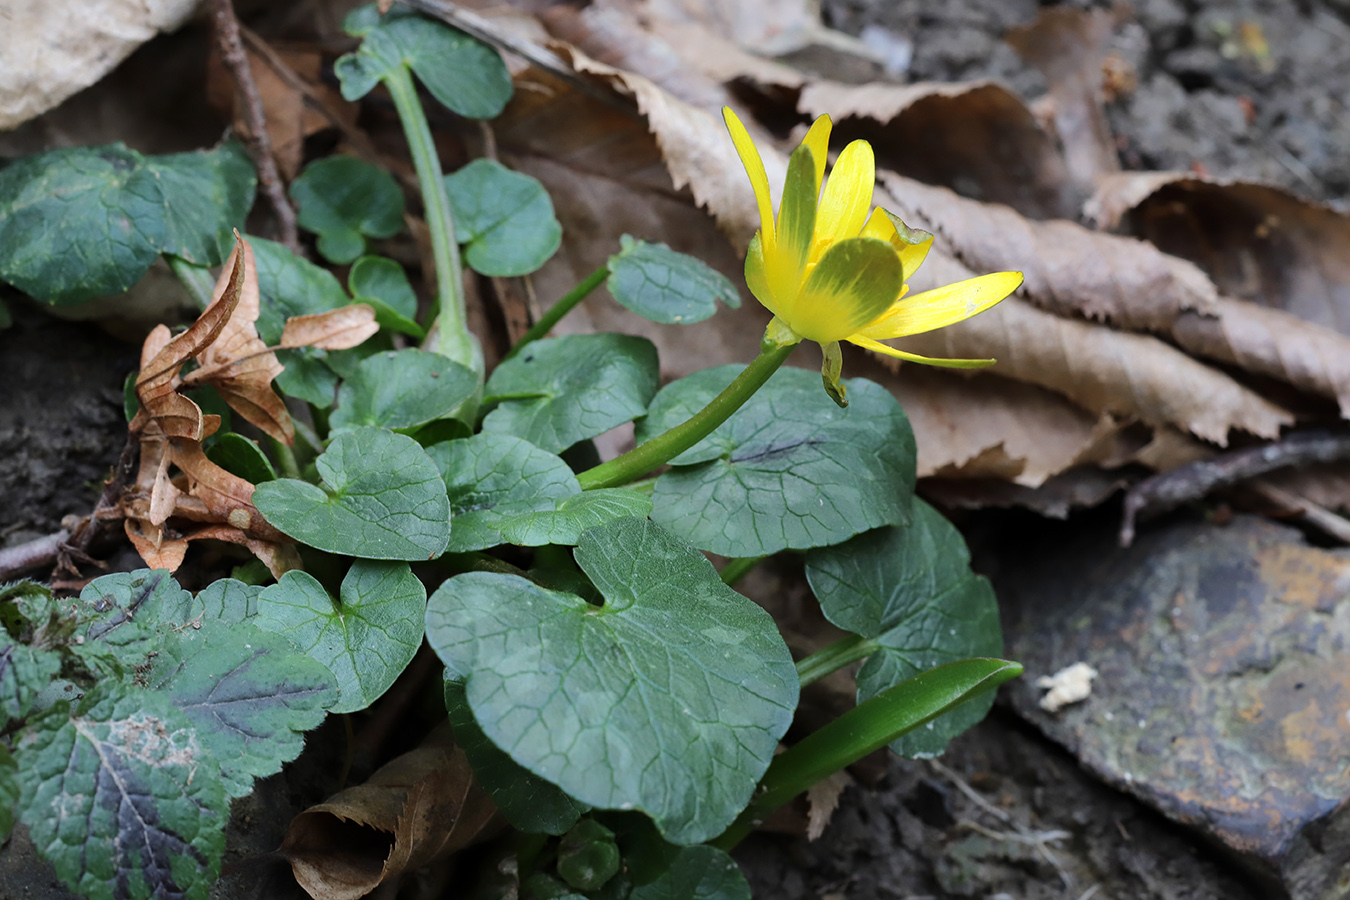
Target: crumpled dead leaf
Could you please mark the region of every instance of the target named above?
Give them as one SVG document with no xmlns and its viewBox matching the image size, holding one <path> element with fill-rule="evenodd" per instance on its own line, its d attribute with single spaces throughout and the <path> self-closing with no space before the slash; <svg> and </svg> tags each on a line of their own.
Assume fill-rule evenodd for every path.
<svg viewBox="0 0 1350 900">
<path fill-rule="evenodd" d="M 447 722 L 436 729 L 419 747 L 385 764 L 366 783 L 350 787 L 299 814 L 292 821 L 279 852 L 290 862 L 297 881 L 315 900 L 355 900 L 415 869 L 490 837 L 501 824 L 495 805 L 476 781 L 463 751 L 455 743 Z"/>
</svg>

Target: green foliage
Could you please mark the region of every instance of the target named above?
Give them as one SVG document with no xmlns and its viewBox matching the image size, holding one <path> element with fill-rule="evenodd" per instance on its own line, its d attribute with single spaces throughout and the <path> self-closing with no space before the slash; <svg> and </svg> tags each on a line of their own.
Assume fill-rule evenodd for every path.
<svg viewBox="0 0 1350 900">
<path fill-rule="evenodd" d="M 659 382 L 656 348 L 646 339 L 615 334 L 571 335 L 534 342 L 517 356 L 499 365 L 484 388 L 484 406 L 497 405 L 483 420 L 484 432 L 517 435 L 546 450 L 558 452 L 644 414 Z"/>
<path fill-rule="evenodd" d="M 261 311 L 256 324 L 259 337 L 271 347 L 279 343 L 286 319 L 295 316 L 326 312 L 346 305 L 351 302 L 335 276 L 331 272 L 297 256 L 281 244 L 249 235 L 249 241 L 253 249 L 259 283 Z"/>
<path fill-rule="evenodd" d="M 874 640 L 880 646 L 857 675 L 860 703 L 929 668 L 970 657 L 997 657 L 1003 650 L 997 602 L 988 581 L 970 571 L 968 550 L 959 532 L 928 504 L 916 499 L 912 524 L 876 529 L 839 545 L 815 550 L 807 555 L 807 577 L 826 617 L 837 626 Z M 945 750 L 949 740 L 981 720 L 994 702 L 992 693 L 963 705 L 892 743 L 892 749 L 904 756 L 937 756 Z"/>
<path fill-rule="evenodd" d="M 363 256 L 354 262 L 348 275 L 348 286 L 355 301 L 369 304 L 376 310 L 377 320 L 382 328 L 393 330 L 421 340 L 426 331 L 416 323 L 417 298 L 403 268 L 393 260 L 375 256 Z"/>
<path fill-rule="evenodd" d="M 55 678 L 61 667 L 61 657 L 53 652 L 25 645 L 14 640 L 5 631 L 0 631 L 0 728 L 5 727 L 10 721 L 21 720 L 27 716 L 39 691 Z"/>
<path fill-rule="evenodd" d="M 404 198 L 401 190 L 392 175 L 380 168 L 351 156 L 331 156 L 311 162 L 290 185 L 290 197 L 298 204 L 297 225 L 318 234 L 318 250 L 328 260 L 341 264 L 350 263 L 365 251 L 365 237 L 389 238 L 403 227 Z"/>
<path fill-rule="evenodd" d="M 470 118 L 489 118 L 499 114 L 513 93 L 510 75 L 497 51 L 442 23 L 415 15 L 400 5 L 381 17 L 372 3 L 351 12 L 343 23 L 348 34 L 364 38 L 359 49 L 338 59 L 335 68 L 345 100 L 356 100 L 366 95 L 378 83 L 404 67 L 412 70 L 435 98 L 452 111 Z"/>
<path fill-rule="evenodd" d="M 679 854 L 666 872 L 653 882 L 635 888 L 629 896 L 630 900 L 750 900 L 750 889 L 739 867 L 725 852 L 710 846 L 702 845 L 682 848 Z"/>
<path fill-rule="evenodd" d="M 649 522 L 629 518 L 584 533 L 575 558 L 606 600 L 597 608 L 576 595 L 544 589 L 516 576 L 472 572 L 449 579 L 429 598 L 426 636 L 455 679 L 464 681 L 466 701 L 483 733 L 521 765 L 595 808 L 640 809 L 651 816 L 668 839 L 682 844 L 706 840 L 724 829 L 748 800 L 790 721 L 797 695 L 797 678 L 790 656 L 771 619 L 761 608 L 723 585 L 707 558 Z M 620 744 L 626 749 L 618 756 L 609 749 Z"/>
<path fill-rule="evenodd" d="M 619 872 L 621 862 L 619 849 L 612 831 L 593 819 L 583 819 L 565 834 L 560 842 L 556 865 L 558 873 L 568 885 L 578 890 L 593 891 L 600 889 Z"/>
<path fill-rule="evenodd" d="M 542 184 L 531 176 L 511 170 L 493 160 L 478 158 L 444 179 L 454 215 L 456 238 L 464 247 L 464 261 L 476 271 L 489 276 L 516 276 L 533 272 L 558 250 L 563 230 L 555 217 L 552 202 Z"/>
<path fill-rule="evenodd" d="M 255 484 L 272 480 L 277 477 L 271 462 L 258 446 L 257 442 L 233 432 L 226 432 L 218 435 L 216 441 L 207 449 L 207 458 L 227 471 Z"/>
<path fill-rule="evenodd" d="M 414 428 L 441 417 L 448 417 L 477 391 L 477 379 L 472 371 L 439 355 L 414 349 L 375 353 L 365 359 L 339 389 L 337 406 L 329 421 L 334 434 L 366 426 L 380 426 L 392 429 Z"/>
<path fill-rule="evenodd" d="M 841 410 L 821 391 L 819 377 L 805 370 L 786 368 L 776 373 L 760 391 L 721 427 L 672 461 L 675 466 L 655 483 L 653 519 L 703 549 L 729 557 L 763 556 L 786 548 L 803 549 L 835 543 L 867 529 L 908 522 L 915 475 L 915 443 L 907 418 L 893 397 L 881 387 L 859 378 L 848 382 L 852 404 Z M 742 367 L 725 366 L 700 372 L 664 387 L 637 430 L 641 442 L 688 418 L 731 382 Z"/>
<path fill-rule="evenodd" d="M 35 298 L 54 305 L 72 305 L 125 290 L 137 282 L 160 253 L 174 254 L 199 265 L 219 264 L 220 238 L 240 226 L 252 203 L 255 185 L 252 168 L 239 145 L 229 143 L 214 150 L 149 158 L 119 143 L 103 147 L 62 149 L 27 157 L 0 170 L 0 278 Z"/>
<path fill-rule="evenodd" d="M 621 251 L 608 259 L 609 274 L 606 285 L 615 300 L 632 311 L 650 320 L 665 324 L 689 324 L 705 320 L 715 314 L 718 300 L 732 308 L 740 307 L 740 294 L 730 280 L 698 259 L 672 250 L 664 244 L 644 242 L 623 234 L 621 241 Z"/>
<path fill-rule="evenodd" d="M 315 463 L 323 485 L 315 485 L 293 479 L 279 479 L 259 485 L 252 496 L 255 505 L 269 523 L 291 537 L 325 551 L 370 559 L 419 560 L 431 559 L 443 553 L 450 537 L 450 513 L 444 485 L 434 464 L 414 439 L 379 428 L 363 427 L 339 435 Z"/>
</svg>

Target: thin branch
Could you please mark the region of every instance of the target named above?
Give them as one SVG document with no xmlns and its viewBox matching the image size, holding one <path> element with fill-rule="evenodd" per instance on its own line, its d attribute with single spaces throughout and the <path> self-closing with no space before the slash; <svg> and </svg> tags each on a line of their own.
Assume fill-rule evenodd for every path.
<svg viewBox="0 0 1350 900">
<path fill-rule="evenodd" d="M 253 79 L 241 38 L 240 27 L 234 12 L 232 0 L 211 0 L 215 31 L 223 61 L 233 77 L 247 126 L 246 145 L 257 169 L 260 183 L 278 219 L 281 242 L 293 252 L 299 253 L 296 213 L 287 199 L 273 153 L 261 96 Z"/>
<path fill-rule="evenodd" d="M 1185 503 L 1203 498 L 1216 489 L 1229 486 L 1284 467 L 1350 460 L 1350 433 L 1319 430 L 1292 433 L 1282 441 L 1226 453 L 1209 460 L 1198 461 L 1154 475 L 1131 488 L 1125 498 L 1119 540 L 1121 546 L 1128 547 L 1133 541 L 1136 523 L 1174 509 Z"/>
<path fill-rule="evenodd" d="M 69 537 L 69 532 L 63 529 L 61 531 L 14 546 L 0 549 L 0 582 L 7 581 L 24 572 L 49 565 L 55 560 L 60 549 Z"/>
</svg>

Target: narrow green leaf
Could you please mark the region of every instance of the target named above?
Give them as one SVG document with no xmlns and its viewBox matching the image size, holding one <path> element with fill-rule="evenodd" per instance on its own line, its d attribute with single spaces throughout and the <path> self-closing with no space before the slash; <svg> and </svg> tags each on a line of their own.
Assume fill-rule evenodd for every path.
<svg viewBox="0 0 1350 900">
<path fill-rule="evenodd" d="M 539 268 L 560 246 L 562 230 L 547 191 L 537 179 L 523 173 L 512 171 L 494 160 L 479 158 L 444 179 L 454 215 L 457 240 L 464 245 L 464 261 L 476 271 L 489 276 L 514 276 L 527 274 Z"/>
<path fill-rule="evenodd" d="M 163 696 L 106 680 L 94 686 L 65 722 L 42 720 L 19 734 L 14 749 L 20 793 L 18 811 L 35 845 L 72 889 L 93 900 L 164 897 L 204 900 L 220 869 L 228 802 L 220 780 L 209 776 L 219 765 L 198 740 L 192 723 Z M 64 718 L 58 710 L 49 715 Z"/>
<path fill-rule="evenodd" d="M 464 680 L 466 699 L 483 733 L 521 765 L 581 801 L 600 808 L 641 810 L 651 816 L 669 841 L 694 844 L 721 832 L 750 798 L 792 716 L 797 697 L 797 679 L 791 658 L 771 618 L 760 607 L 724 586 L 706 557 L 645 520 L 625 519 L 584 533 L 574 557 L 606 599 L 603 607 L 593 606 L 577 595 L 543 589 L 520 577 L 485 573 L 459 575 L 442 584 L 427 604 L 427 637 L 455 680 Z"/>
<path fill-rule="evenodd" d="M 61 149 L 26 157 L 0 170 L 0 278 L 36 299 L 55 305 L 69 305 L 125 290 L 138 281 L 159 253 L 165 241 L 164 194 L 142 155 L 119 143 L 104 147 Z"/>
<path fill-rule="evenodd" d="M 665 324 L 688 324 L 705 320 L 715 314 L 718 300 L 733 309 L 740 306 L 740 294 L 730 280 L 697 258 L 673 250 L 664 244 L 641 241 L 625 234 L 621 238 L 621 252 L 608 260 L 609 275 L 606 285 L 614 299 L 628 309 L 650 320 Z"/>
<path fill-rule="evenodd" d="M 334 434 L 366 426 L 381 426 L 393 429 L 416 427 L 436 419 L 449 416 L 477 391 L 477 379 L 472 371 L 437 354 L 410 348 L 404 350 L 376 353 L 362 361 L 353 375 L 339 388 L 337 406 L 330 419 L 330 428 Z"/>
<path fill-rule="evenodd" d="M 308 572 L 288 571 L 277 584 L 264 588 L 258 600 L 258 616 L 253 622 L 264 630 L 284 636 L 292 645 L 326 666 L 336 678 L 339 696 L 329 711 L 345 714 L 366 708 L 384 693 L 413 658 L 422 641 L 426 591 L 406 564 L 356 560 L 342 582 L 337 603 Z"/>
<path fill-rule="evenodd" d="M 821 391 L 819 377 L 805 370 L 788 368 L 780 369 L 750 401 L 708 437 L 673 460 L 674 467 L 658 479 L 653 494 L 653 519 L 705 550 L 731 557 L 765 556 L 786 548 L 803 549 L 837 543 L 865 530 L 908 521 L 915 479 L 915 442 L 907 418 L 893 396 L 880 386 L 860 378 L 847 381 L 851 405 L 842 410 Z M 702 371 L 665 387 L 655 399 L 646 418 L 638 423 L 639 444 L 683 421 L 706 404 L 742 370 L 738 365 Z"/>
<path fill-rule="evenodd" d="M 318 248 L 321 254 L 332 262 L 342 264 L 352 262 L 365 251 L 365 237 L 384 238 L 392 236 L 403 228 L 404 196 L 396 180 L 383 169 L 351 156 L 337 155 L 312 161 L 291 184 L 290 197 L 298 204 L 297 225 L 319 235 Z"/>
<path fill-rule="evenodd" d="M 270 524 L 297 540 L 329 552 L 374 559 L 428 560 L 443 553 L 450 537 L 450 512 L 444 484 L 434 463 L 413 439 L 378 428 L 360 428 L 338 436 L 315 463 L 324 485 L 318 486 L 292 479 L 278 479 L 258 486 L 253 496 L 254 503 Z"/>
<path fill-rule="evenodd" d="M 483 431 L 517 435 L 546 450 L 558 452 L 642 415 L 656 390 L 659 374 L 655 347 L 645 339 L 619 334 L 593 334 L 544 339 L 532 343 L 520 354 L 501 364 L 491 375 L 484 390 L 484 405 L 497 404 L 483 421 Z"/>
<path fill-rule="evenodd" d="M 629 900 L 751 900 L 750 888 L 740 868 L 728 854 L 707 844 L 682 848 L 670 868 L 661 877 L 650 883 L 636 887 L 629 896 Z"/>
<path fill-rule="evenodd" d="M 163 253 L 177 256 L 197 266 L 214 266 L 223 263 L 226 255 L 221 252 L 222 246 L 233 246 L 233 228 L 242 230 L 256 193 L 256 178 L 253 166 L 245 150 L 238 142 L 229 141 L 210 151 L 198 151 L 146 158 L 147 169 L 157 180 L 163 197 L 165 232 L 160 248 Z"/>
</svg>

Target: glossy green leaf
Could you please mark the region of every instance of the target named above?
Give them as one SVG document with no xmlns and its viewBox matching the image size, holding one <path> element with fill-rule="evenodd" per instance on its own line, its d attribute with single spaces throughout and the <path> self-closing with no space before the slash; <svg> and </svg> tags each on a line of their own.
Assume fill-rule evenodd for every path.
<svg viewBox="0 0 1350 900">
<path fill-rule="evenodd" d="M 740 294 L 730 280 L 697 258 L 673 250 L 664 244 L 637 240 L 628 235 L 622 235 L 620 253 L 609 258 L 606 287 L 617 302 L 647 319 L 664 324 L 688 324 L 705 320 L 715 314 L 718 300 L 731 308 L 739 308 Z"/>
<path fill-rule="evenodd" d="M 477 391 L 477 378 L 470 370 L 437 354 L 411 348 L 377 353 L 365 359 L 339 389 L 337 405 L 330 419 L 330 428 L 334 434 L 365 426 L 380 426 L 392 429 L 416 427 L 438 418 L 448 417 Z"/>
<path fill-rule="evenodd" d="M 217 441 L 206 451 L 209 460 L 227 471 L 252 483 L 257 484 L 272 480 L 277 477 L 271 462 L 255 441 L 233 432 L 227 432 L 217 436 Z"/>
<path fill-rule="evenodd" d="M 274 385 L 287 395 L 310 403 L 321 409 L 333 407 L 340 378 L 326 362 L 327 352 L 315 348 L 279 349 L 275 354 L 285 369 L 274 379 Z"/>
<path fill-rule="evenodd" d="M 402 266 L 393 260 L 376 256 L 363 256 L 354 262 L 348 275 L 348 287 L 355 301 L 370 304 L 376 311 L 377 321 L 382 328 L 391 329 L 421 339 L 426 331 L 416 322 L 417 298 Z"/>
<path fill-rule="evenodd" d="M 634 888 L 628 900 L 750 900 L 751 894 L 749 886 L 740 868 L 726 852 L 707 845 L 683 847 L 669 869 L 655 881 Z"/>
<path fill-rule="evenodd" d="M 219 765 L 198 739 L 191 721 L 163 696 L 106 679 L 94 686 L 63 723 L 41 721 L 18 735 L 14 750 L 20 794 L 18 809 L 34 843 L 71 888 L 92 900 L 164 897 L 204 900 L 220 869 L 229 804 L 220 780 L 209 776 Z M 64 719 L 62 706 L 48 715 Z"/>
<path fill-rule="evenodd" d="M 503 521 L 499 526 L 503 537 L 510 543 L 523 546 L 562 545 L 575 545 L 585 531 L 616 520 L 635 517 L 644 519 L 651 513 L 653 505 L 650 497 L 644 493 L 621 488 L 593 490 L 553 501 L 551 507 L 513 515 Z"/>
<path fill-rule="evenodd" d="M 371 559 L 426 560 L 443 553 L 450 536 L 450 513 L 444 483 L 426 452 L 413 439 L 378 428 L 361 428 L 339 435 L 315 463 L 324 484 L 318 486 L 292 479 L 279 479 L 257 486 L 252 500 L 267 521 L 292 538 L 322 550 Z"/>
<path fill-rule="evenodd" d="M 331 262 L 342 264 L 352 262 L 365 251 L 365 237 L 389 238 L 403 228 L 404 199 L 403 193 L 394 177 L 382 168 L 350 156 L 336 155 L 318 159 L 308 164 L 291 185 L 289 195 L 298 206 L 297 225 L 319 235 L 317 246 L 320 253 Z"/>
<path fill-rule="evenodd" d="M 403 7 L 397 7 L 380 17 L 372 4 L 354 10 L 343 23 L 347 33 L 364 38 L 358 51 L 342 56 L 334 65 L 344 99 L 358 100 L 397 67 L 408 66 L 437 100 L 453 111 L 469 118 L 492 118 L 501 112 L 512 93 L 511 78 L 500 56 L 495 50 L 440 22 L 418 16 Z"/>
<path fill-rule="evenodd" d="M 721 832 L 750 798 L 792 716 L 798 689 L 795 668 L 773 621 L 760 607 L 723 585 L 707 558 L 648 521 L 628 518 L 584 533 L 574 557 L 606 599 L 603 607 L 593 606 L 577 595 L 544 589 L 518 576 L 473 572 L 449 579 L 431 596 L 427 612 L 427 637 L 455 679 L 464 681 L 467 702 L 484 733 L 521 765 L 592 807 L 646 811 L 670 841 L 695 844 Z"/>
<path fill-rule="evenodd" d="M 969 552 L 958 530 L 928 504 L 916 499 L 912 524 L 878 529 L 856 537 L 840 545 L 814 550 L 807 557 L 807 577 L 826 617 L 835 625 L 876 641 L 880 647 L 857 674 L 858 698 L 861 702 L 922 671 L 960 659 L 998 656 L 1003 650 L 998 605 L 988 581 L 970 571 Z M 992 693 L 962 706 L 899 739 L 891 748 L 904 756 L 936 756 L 943 752 L 951 739 L 982 719 L 993 702 Z"/>
<path fill-rule="evenodd" d="M 35 697 L 55 679 L 61 668 L 61 659 L 58 653 L 47 650 L 39 649 L 17 642 L 4 630 L 0 628 L 0 729 L 13 720 L 21 720 L 29 714 Z"/>
<path fill-rule="evenodd" d="M 303 733 L 319 725 L 338 695 L 335 678 L 324 665 L 292 647 L 285 635 L 268 633 L 248 622 L 224 622 L 205 618 L 197 627 L 186 629 L 176 636 L 168 635 L 146 678 L 148 685 L 171 699 L 196 727 L 196 739 L 218 760 L 225 791 L 232 797 L 245 796 L 252 790 L 254 779 L 274 774 L 303 750 Z"/>
<path fill-rule="evenodd" d="M 295 570 L 286 573 L 277 584 L 264 588 L 259 598 L 256 626 L 284 637 L 295 647 L 326 666 L 336 678 L 339 695 L 330 711 L 343 714 L 364 709 L 381 696 L 410 662 L 422 642 L 426 597 L 425 589 L 406 564 L 357 560 L 344 578 L 337 603 L 310 574 Z"/>
<path fill-rule="evenodd" d="M 348 305 L 351 301 L 331 272 L 293 254 L 282 244 L 249 235 L 249 242 L 253 248 L 261 298 L 261 310 L 256 324 L 259 335 L 270 347 L 279 343 L 286 317 L 324 312 Z"/>
<path fill-rule="evenodd" d="M 140 279 L 165 243 L 164 196 L 155 174 L 145 166 L 145 157 L 119 143 L 104 147 L 59 149 L 23 158 L 0 170 L 0 278 L 36 299 L 55 305 L 69 305 L 125 290 Z"/>
<path fill-rule="evenodd" d="M 464 247 L 464 261 L 476 271 L 489 276 L 517 276 L 536 271 L 560 246 L 562 229 L 555 216 L 551 199 L 542 184 L 535 178 L 509 169 L 494 160 L 478 158 L 444 179 L 455 220 L 456 238 Z"/>
<path fill-rule="evenodd" d="M 256 179 L 253 164 L 239 142 L 229 141 L 212 150 L 146 157 L 146 167 L 158 182 L 163 198 L 165 233 L 159 249 L 199 266 L 221 265 L 229 252 L 222 254 L 221 248 L 233 246 L 232 229 L 242 229 L 256 193 Z"/>
<path fill-rule="evenodd" d="M 915 479 L 915 442 L 907 418 L 895 399 L 882 387 L 860 378 L 847 381 L 852 405 L 842 410 L 821 390 L 818 374 L 786 367 L 777 372 L 751 400 L 707 438 L 673 460 L 674 467 L 659 478 L 655 486 L 653 519 L 705 550 L 731 557 L 763 556 L 786 548 L 803 549 L 837 543 L 865 530 L 908 521 Z M 689 418 L 732 381 L 742 367 L 724 366 L 694 374 L 664 387 L 637 428 L 640 443 Z"/>
<path fill-rule="evenodd" d="M 555 785 L 524 769 L 488 739 L 476 722 L 466 700 L 463 683 L 446 678 L 444 686 L 445 702 L 456 742 L 464 751 L 473 769 L 475 779 L 491 796 L 494 802 L 514 828 L 528 833 L 561 834 L 571 828 L 588 807 L 570 797 Z"/>
<path fill-rule="evenodd" d="M 656 348 L 646 339 L 616 334 L 571 335 L 535 341 L 516 356 L 498 366 L 484 388 L 484 405 L 497 404 L 482 422 L 484 432 L 517 435 L 546 450 L 558 452 L 644 414 L 659 382 Z"/>
</svg>

